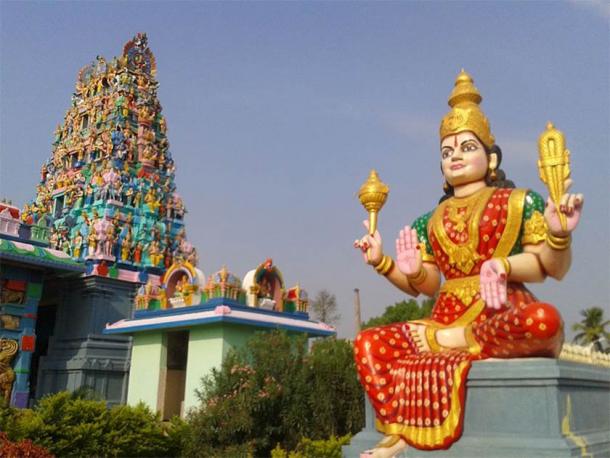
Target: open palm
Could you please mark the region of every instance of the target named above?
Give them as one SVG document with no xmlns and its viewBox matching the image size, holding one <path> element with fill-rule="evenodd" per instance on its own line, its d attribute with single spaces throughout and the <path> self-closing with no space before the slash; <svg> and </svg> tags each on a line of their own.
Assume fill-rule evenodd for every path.
<svg viewBox="0 0 610 458">
<path fill-rule="evenodd" d="M 398 237 L 396 240 L 396 250 L 397 256 L 396 263 L 400 271 L 406 275 L 415 275 L 421 270 L 423 261 L 419 246 L 419 242 L 416 230 L 409 227 L 411 226 L 405 226 L 400 232 Z"/>
</svg>

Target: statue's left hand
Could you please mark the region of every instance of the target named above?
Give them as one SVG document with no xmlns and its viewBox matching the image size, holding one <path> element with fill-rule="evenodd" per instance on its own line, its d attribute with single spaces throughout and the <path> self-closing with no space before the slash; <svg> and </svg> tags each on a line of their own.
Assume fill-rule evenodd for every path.
<svg viewBox="0 0 610 458">
<path fill-rule="evenodd" d="M 507 301 L 507 274 L 503 263 L 496 259 L 489 259 L 483 263 L 480 273 L 480 291 L 481 297 L 484 301 L 487 307 L 498 309 L 502 307 Z"/>
<path fill-rule="evenodd" d="M 582 194 L 577 194 L 565 193 L 562 198 L 558 209 L 550 197 L 547 200 L 547 205 L 544 214 L 549 231 L 556 236 L 567 236 L 575 229 L 579 222 L 584 202 L 584 198 Z M 559 212 L 563 213 L 566 217 L 567 223 L 567 227 L 565 231 L 562 227 L 559 218 Z M 571 186 L 572 182 L 569 178 L 566 182 L 566 191 Z"/>
</svg>

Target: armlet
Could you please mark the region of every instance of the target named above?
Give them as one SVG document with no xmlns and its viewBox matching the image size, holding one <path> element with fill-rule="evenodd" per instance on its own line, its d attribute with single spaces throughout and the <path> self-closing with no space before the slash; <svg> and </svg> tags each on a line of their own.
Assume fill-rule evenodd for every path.
<svg viewBox="0 0 610 458">
<path fill-rule="evenodd" d="M 546 240 L 547 226 L 543 215 L 538 211 L 534 211 L 531 217 L 525 221 L 523 231 L 522 239 L 521 241 L 522 245 L 531 244 L 537 244 Z"/>
</svg>

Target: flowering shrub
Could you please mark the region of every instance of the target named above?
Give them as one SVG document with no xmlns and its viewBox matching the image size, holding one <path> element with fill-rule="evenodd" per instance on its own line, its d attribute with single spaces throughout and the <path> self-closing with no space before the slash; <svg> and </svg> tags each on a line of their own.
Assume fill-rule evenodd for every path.
<svg viewBox="0 0 610 458">
<path fill-rule="evenodd" d="M 189 415 L 188 420 L 192 428 L 192 435 L 183 453 L 187 456 L 246 456 L 250 453 L 256 456 L 269 456 L 273 447 L 279 443 L 286 449 L 293 450 L 304 436 L 315 440 L 358 432 L 363 425 L 363 396 L 356 375 L 350 342 L 336 339 L 325 339 L 316 342 L 308 353 L 306 339 L 279 332 L 257 334 L 240 352 L 232 352 L 227 355 L 221 368 L 202 381 L 202 388 L 198 393 L 201 403 L 200 407 Z M 243 444 L 240 450 L 226 449 L 232 444 Z"/>
<path fill-rule="evenodd" d="M 24 440 L 17 442 L 13 442 L 9 440 L 7 434 L 3 432 L 0 432 L 0 457 L 7 458 L 53 458 L 52 454 L 42 447 L 33 444 L 31 440 Z"/>
</svg>

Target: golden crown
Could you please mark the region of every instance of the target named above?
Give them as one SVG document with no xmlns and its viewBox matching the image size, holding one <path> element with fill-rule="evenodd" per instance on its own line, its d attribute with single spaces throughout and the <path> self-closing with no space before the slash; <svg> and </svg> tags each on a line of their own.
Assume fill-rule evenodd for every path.
<svg viewBox="0 0 610 458">
<path fill-rule="evenodd" d="M 482 98 L 478 90 L 474 85 L 472 77 L 462 69 L 456 79 L 454 87 L 448 101 L 451 110 L 444 117 L 440 126 L 440 136 L 441 140 L 447 136 L 465 131 L 473 132 L 488 149 L 494 144 L 495 139 L 490 130 L 489 123 L 479 106 Z"/>
</svg>

